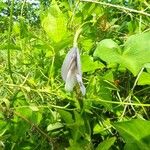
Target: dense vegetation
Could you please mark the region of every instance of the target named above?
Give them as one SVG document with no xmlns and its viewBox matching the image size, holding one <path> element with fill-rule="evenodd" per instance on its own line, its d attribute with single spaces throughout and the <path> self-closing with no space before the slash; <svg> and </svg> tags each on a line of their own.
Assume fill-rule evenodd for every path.
<svg viewBox="0 0 150 150">
<path fill-rule="evenodd" d="M 150 3 L 145 0 L 104 0 L 100 1 L 90 0 L 33 0 L 0 0 L 0 102 L 0 149 L 13 150 L 46 150 L 48 149 L 61 150 L 65 149 L 70 150 L 106 150 L 110 149 L 117 150 L 149 150 L 150 144 L 150 39 Z M 65 92 L 64 83 L 61 76 L 61 67 L 64 59 L 70 48 L 74 47 L 74 43 L 78 44 L 80 52 L 83 76 L 83 81 L 86 88 L 86 95 L 82 96 L 78 85 L 74 88 L 73 92 Z"/>
</svg>

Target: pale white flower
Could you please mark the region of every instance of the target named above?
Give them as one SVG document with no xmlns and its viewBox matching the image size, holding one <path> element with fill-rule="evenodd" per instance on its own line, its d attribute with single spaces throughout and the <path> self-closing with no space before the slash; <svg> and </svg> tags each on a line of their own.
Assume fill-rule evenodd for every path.
<svg viewBox="0 0 150 150">
<path fill-rule="evenodd" d="M 73 49 L 72 47 L 68 53 L 65 58 L 61 69 L 61 73 L 62 77 L 65 82 L 65 90 L 68 91 L 72 91 L 74 87 L 76 84 L 77 83 L 79 84 L 80 88 L 81 91 L 84 96 L 86 92 L 85 86 L 83 85 L 82 78 L 81 65 L 80 60 L 79 49 L 77 47 L 73 47 Z"/>
</svg>

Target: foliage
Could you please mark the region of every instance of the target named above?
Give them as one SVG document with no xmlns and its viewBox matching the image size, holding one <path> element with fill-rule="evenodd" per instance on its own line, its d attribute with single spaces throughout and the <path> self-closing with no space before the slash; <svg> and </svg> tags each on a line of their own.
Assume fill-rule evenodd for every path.
<svg viewBox="0 0 150 150">
<path fill-rule="evenodd" d="M 105 150 L 112 149 L 117 150 L 121 149 L 130 150 L 148 150 L 150 146 L 150 123 L 149 119 L 150 115 L 150 106 L 149 102 L 150 96 L 150 48 L 150 29 L 149 25 L 150 17 L 150 4 L 144 0 L 129 1 L 121 0 L 100 1 L 84 0 L 80 1 L 66 0 L 62 1 L 52 0 L 37 0 L 32 3 L 27 0 L 22 1 L 16 0 L 0 0 L 0 63 L 0 145 L 0 149 L 23 150 L 38 149 L 43 150 L 47 149 L 62 150 L 64 149 L 69 150 Z M 86 95 L 82 96 L 78 86 L 75 87 L 73 92 L 69 93 L 64 90 L 64 84 L 60 74 L 63 61 L 69 49 L 73 47 L 76 41 L 80 51 L 83 76 L 83 81 L 86 87 Z"/>
</svg>

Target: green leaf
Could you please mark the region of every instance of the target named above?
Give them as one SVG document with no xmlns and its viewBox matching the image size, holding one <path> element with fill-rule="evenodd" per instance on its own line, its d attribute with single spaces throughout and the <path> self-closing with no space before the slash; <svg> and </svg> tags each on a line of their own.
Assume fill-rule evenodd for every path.
<svg viewBox="0 0 150 150">
<path fill-rule="evenodd" d="M 96 49 L 94 53 L 94 56 L 99 57 L 103 60 L 107 62 L 108 63 L 119 63 L 121 60 L 121 51 L 117 43 L 116 44 L 113 40 L 109 39 L 104 39 L 106 40 L 103 40 L 98 44 Z"/>
<path fill-rule="evenodd" d="M 106 118 L 103 122 L 103 124 L 98 124 L 100 123 L 95 124 L 95 126 L 93 128 L 93 134 L 98 134 L 104 136 L 108 135 L 107 131 L 106 130 L 106 125 L 108 127 L 112 126 L 109 118 L 107 120 Z"/>
<path fill-rule="evenodd" d="M 124 139 L 126 143 L 125 149 L 128 150 L 139 150 L 137 149 L 142 150 L 140 149 L 145 150 L 149 150 L 150 144 L 150 121 L 142 120 L 138 119 L 134 119 L 134 120 L 122 122 L 115 123 L 114 125 L 116 129 L 119 133 Z"/>
<path fill-rule="evenodd" d="M 67 148 L 67 150 L 84 150 L 83 143 L 82 144 L 80 140 L 80 144 L 79 142 L 76 142 L 72 140 L 70 140 L 70 147 Z M 82 145 L 82 146 L 81 147 L 81 145 Z"/>
<path fill-rule="evenodd" d="M 16 50 L 20 50 L 22 49 L 18 46 L 12 43 L 10 43 L 6 44 L 0 45 L 0 50 L 9 50 L 7 49 Z"/>
<path fill-rule="evenodd" d="M 112 70 L 107 70 L 109 71 L 106 71 L 103 77 L 105 80 L 110 80 L 108 81 L 114 82 L 114 79 Z"/>
<path fill-rule="evenodd" d="M 93 78 L 92 76 L 88 87 L 87 88 L 87 96 L 93 98 L 91 97 L 95 97 L 95 96 L 99 98 L 97 99 L 100 99 L 108 101 L 112 101 L 112 90 L 114 90 L 114 86 L 112 89 L 112 87 L 109 82 L 108 84 L 104 78 L 100 76 L 98 77 L 99 76 L 94 76 Z M 94 101 L 94 103 L 99 103 L 105 107 L 106 108 L 110 110 L 112 109 L 112 105 L 111 103 L 107 103 L 100 101 Z"/>
<path fill-rule="evenodd" d="M 85 38 L 84 40 L 84 38 L 79 41 L 81 44 L 82 48 L 86 51 L 90 51 L 94 45 L 94 41 L 88 37 L 89 38 Z"/>
<path fill-rule="evenodd" d="M 76 111 L 74 111 L 75 121 L 75 126 L 76 124 L 79 128 L 79 126 L 83 126 L 84 124 L 83 118 L 82 118 L 81 114 Z"/>
<path fill-rule="evenodd" d="M 150 32 L 146 32 L 148 33 L 137 34 L 133 35 L 134 36 L 129 37 L 125 44 L 124 51 L 122 55 L 122 64 L 127 68 L 135 75 L 137 75 L 140 70 L 146 63 L 150 62 Z"/>
<path fill-rule="evenodd" d="M 115 137 L 112 137 L 108 139 L 103 141 L 103 142 L 100 143 L 96 149 L 97 150 L 109 150 L 110 148 L 114 143 L 116 139 Z"/>
<path fill-rule="evenodd" d="M 88 17 L 92 15 L 93 16 L 99 16 L 100 17 L 104 12 L 103 13 L 103 8 L 93 3 L 89 3 L 85 4 L 82 10 L 83 15 L 84 13 L 84 18 L 86 19 Z"/>
<path fill-rule="evenodd" d="M 112 87 L 110 90 L 110 84 L 109 84 L 102 79 L 100 81 L 98 92 L 98 94 L 97 94 L 100 99 L 108 101 L 112 101 L 112 96 L 111 91 L 112 93 Z M 103 106 L 110 110 L 112 109 L 112 104 L 111 103 L 107 103 L 99 101 Z"/>
<path fill-rule="evenodd" d="M 105 128 L 104 127 L 99 125 L 100 124 L 96 124 L 93 129 L 93 134 L 103 134 L 101 133 L 105 131 Z"/>
<path fill-rule="evenodd" d="M 7 4 L 4 2 L 0 1 L 0 10 L 5 8 L 6 6 L 7 8 Z"/>
<path fill-rule="evenodd" d="M 51 5 L 47 14 L 43 19 L 42 22 L 42 26 L 50 38 L 56 43 L 60 42 L 64 37 L 66 34 L 66 23 L 67 25 L 66 19 L 61 11 L 58 6 L 56 2 L 53 2 Z"/>
<path fill-rule="evenodd" d="M 26 22 L 25 17 L 19 16 L 19 25 L 17 31 L 19 29 L 21 39 L 22 38 L 27 38 L 28 37 L 30 33 L 28 29 L 27 23 Z"/>
<path fill-rule="evenodd" d="M 146 63 L 144 66 L 145 69 L 146 67 L 147 72 L 150 73 L 150 63 Z"/>
<path fill-rule="evenodd" d="M 138 85 L 150 85 L 150 73 L 143 72 L 140 77 L 138 81 Z"/>
<path fill-rule="evenodd" d="M 124 49 L 122 54 L 121 50 L 117 44 L 113 40 L 109 39 L 102 40 L 100 43 L 98 43 L 97 47 L 94 53 L 94 56 L 96 56 L 107 62 L 108 64 L 111 63 L 116 63 L 121 65 L 125 67 L 131 71 L 134 75 L 137 75 L 140 70 L 144 65 L 145 64 L 150 62 L 150 57 L 149 59 L 150 53 L 150 32 L 146 32 L 148 33 L 137 34 L 130 37 L 129 37 L 124 46 Z"/>
<path fill-rule="evenodd" d="M 94 62 L 92 57 L 91 57 L 88 55 L 85 55 L 81 56 L 82 70 L 84 72 L 95 71 L 97 69 L 102 68 L 105 66 L 103 64 L 96 61 Z"/>
<path fill-rule="evenodd" d="M 47 130 L 48 131 L 56 130 L 62 128 L 63 126 L 63 124 L 58 122 L 56 122 L 56 123 L 48 125 Z"/>
<path fill-rule="evenodd" d="M 37 106 L 33 105 L 29 106 L 29 108 L 33 111 L 39 111 L 39 108 Z"/>
<path fill-rule="evenodd" d="M 0 136 L 1 138 L 6 131 L 8 127 L 7 124 L 7 123 L 4 119 L 4 117 L 2 113 L 0 113 Z"/>
<path fill-rule="evenodd" d="M 65 122 L 65 123 L 69 123 L 67 124 L 72 123 L 74 122 L 74 121 L 72 117 L 72 114 L 70 112 L 63 110 L 58 110 L 58 111 L 62 118 Z"/>
<path fill-rule="evenodd" d="M 28 107 L 24 107 L 26 108 L 20 107 L 21 108 L 16 108 L 17 112 L 22 116 L 25 117 L 25 118 L 33 123 L 39 124 L 42 118 L 42 114 L 39 112 L 37 112 L 37 109 L 39 109 L 35 106 L 36 107 L 32 106 L 34 107 L 30 106 Z"/>
<path fill-rule="evenodd" d="M 19 114 L 28 119 L 31 118 L 32 114 L 32 110 L 28 107 L 19 107 L 17 108 L 16 106 L 16 110 Z"/>
</svg>

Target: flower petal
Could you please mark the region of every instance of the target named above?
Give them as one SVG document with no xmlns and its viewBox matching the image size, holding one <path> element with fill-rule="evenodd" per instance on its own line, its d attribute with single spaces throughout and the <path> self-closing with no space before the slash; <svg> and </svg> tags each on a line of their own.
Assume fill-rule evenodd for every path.
<svg viewBox="0 0 150 150">
<path fill-rule="evenodd" d="M 82 80 L 82 76 L 78 74 L 76 74 L 77 81 L 80 87 L 80 89 L 82 93 L 82 95 L 85 95 L 86 93 L 86 89 L 84 85 Z"/>
<path fill-rule="evenodd" d="M 78 81 L 78 83 L 80 87 L 80 89 L 82 93 L 82 95 L 85 95 L 86 91 L 85 87 L 82 81 L 82 76 L 81 67 L 80 56 L 79 51 L 77 47 L 73 47 L 67 54 L 63 63 L 61 70 L 61 74 L 63 79 L 66 83 L 65 84 L 65 90 L 68 91 L 72 91 L 74 86 Z"/>
<path fill-rule="evenodd" d="M 78 73 L 81 77 L 82 78 L 81 64 L 80 57 L 79 50 L 80 49 L 76 48 L 76 55 L 77 65 L 77 69 Z"/>
<path fill-rule="evenodd" d="M 61 75 L 64 81 L 66 81 L 67 75 L 69 71 L 69 69 L 74 60 L 75 58 L 76 60 L 76 48 L 72 48 L 67 54 L 64 60 L 61 70 Z"/>
<path fill-rule="evenodd" d="M 72 91 L 74 86 L 75 86 L 76 82 L 77 82 L 76 75 L 77 70 L 76 59 L 75 58 L 70 61 L 72 61 L 69 65 L 71 66 L 68 67 L 68 71 L 66 81 L 65 87 L 66 91 Z"/>
<path fill-rule="evenodd" d="M 76 78 L 75 73 L 73 73 L 70 69 L 67 75 L 65 86 L 65 90 L 68 91 L 72 91 L 77 81 Z"/>
</svg>

